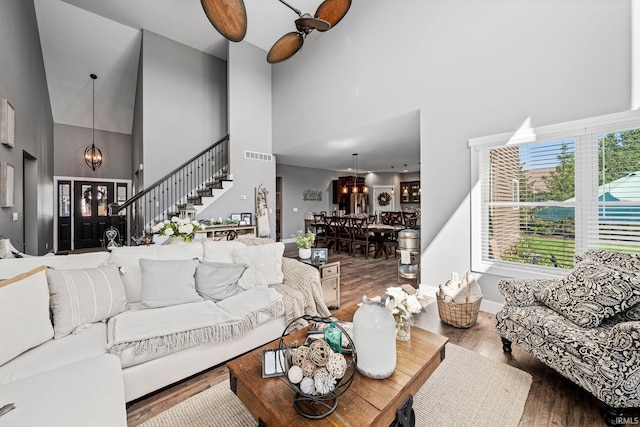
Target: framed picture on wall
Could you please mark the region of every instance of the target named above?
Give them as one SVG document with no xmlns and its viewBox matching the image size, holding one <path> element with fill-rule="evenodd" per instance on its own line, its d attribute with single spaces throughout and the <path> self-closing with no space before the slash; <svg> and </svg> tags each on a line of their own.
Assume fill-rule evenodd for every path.
<svg viewBox="0 0 640 427">
<path fill-rule="evenodd" d="M 14 166 L 6 162 L 0 162 L 0 207 L 14 207 L 14 189 L 15 173 Z"/>
<path fill-rule="evenodd" d="M 252 214 L 250 213 L 242 213 L 241 216 L 241 221 L 245 223 L 242 225 L 252 225 Z"/>
<path fill-rule="evenodd" d="M 15 111 L 13 107 L 7 99 L 0 99 L 0 143 L 7 145 L 12 148 L 15 147 Z"/>
<path fill-rule="evenodd" d="M 241 214 L 239 213 L 232 213 L 230 216 L 231 221 L 238 223 L 242 220 Z"/>
</svg>

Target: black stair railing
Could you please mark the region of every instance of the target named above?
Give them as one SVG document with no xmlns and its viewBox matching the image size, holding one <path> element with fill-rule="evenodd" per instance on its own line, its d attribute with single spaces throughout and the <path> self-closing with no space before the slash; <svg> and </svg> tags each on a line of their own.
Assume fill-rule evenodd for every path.
<svg viewBox="0 0 640 427">
<path fill-rule="evenodd" d="M 125 210 L 128 219 L 132 238 L 143 237 L 155 223 L 178 215 L 180 209 L 184 208 L 186 204 L 202 205 L 202 197 L 212 196 L 212 188 L 222 188 L 222 181 L 226 180 L 229 172 L 229 136 L 228 134 L 208 148 L 199 153 L 159 180 L 138 193 L 120 205 L 116 208 L 119 213 Z"/>
</svg>

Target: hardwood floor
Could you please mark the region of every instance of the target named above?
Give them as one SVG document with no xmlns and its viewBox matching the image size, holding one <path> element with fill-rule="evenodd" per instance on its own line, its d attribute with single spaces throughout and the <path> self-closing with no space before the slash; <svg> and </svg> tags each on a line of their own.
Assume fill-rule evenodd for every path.
<svg viewBox="0 0 640 427">
<path fill-rule="evenodd" d="M 431 304 L 421 316 L 420 323 L 431 331 L 448 337 L 451 343 L 464 347 L 490 358 L 513 366 L 528 372 L 533 376 L 533 382 L 521 423 L 521 427 L 536 426 L 604 426 L 600 413 L 600 406 L 595 398 L 514 345 L 512 355 L 503 353 L 500 338 L 495 332 L 495 316 L 487 313 L 481 312 L 475 325 L 468 329 L 459 329 L 442 324 L 439 318 L 436 304 Z M 397 258 L 366 259 L 359 255 L 351 257 L 344 253 L 336 254 L 331 250 L 330 261 L 341 261 L 341 306 L 345 307 L 360 302 L 363 295 L 372 296 L 382 294 L 387 287 L 397 285 Z M 222 365 L 211 369 L 180 383 L 133 402 L 127 409 L 129 426 L 135 426 L 159 413 L 200 392 L 227 379 L 229 374 L 226 366 Z M 296 257 L 298 252 L 294 244 L 286 244 L 285 256 Z M 473 375 L 473 367 L 469 367 L 469 375 Z M 639 414 L 628 414 L 633 417 Z"/>
</svg>

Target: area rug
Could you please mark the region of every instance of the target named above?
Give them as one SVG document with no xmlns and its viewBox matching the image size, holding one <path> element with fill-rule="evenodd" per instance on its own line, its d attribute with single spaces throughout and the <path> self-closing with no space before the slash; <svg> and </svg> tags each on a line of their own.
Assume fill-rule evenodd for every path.
<svg viewBox="0 0 640 427">
<path fill-rule="evenodd" d="M 532 382 L 531 375 L 516 368 L 492 360 L 473 352 L 449 343 L 446 347 L 446 358 L 414 397 L 414 407 L 416 414 L 416 427 L 437 427 L 448 425 L 460 427 L 465 426 L 518 426 Z M 196 395 L 141 424 L 145 427 L 180 427 L 184 426 L 203 427 L 219 426 L 232 427 L 257 427 L 257 421 L 230 390 L 228 380 Z"/>
</svg>

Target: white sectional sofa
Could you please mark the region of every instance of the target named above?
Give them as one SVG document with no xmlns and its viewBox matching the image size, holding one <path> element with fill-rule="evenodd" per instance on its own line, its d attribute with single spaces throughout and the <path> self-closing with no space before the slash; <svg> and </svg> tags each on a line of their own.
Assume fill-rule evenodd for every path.
<svg viewBox="0 0 640 427">
<path fill-rule="evenodd" d="M 303 314 L 329 316 L 323 301 L 319 274 L 316 269 L 292 259 L 282 257 L 284 246 L 280 243 L 249 245 L 240 242 L 200 240 L 189 244 L 117 248 L 112 251 L 73 255 L 0 260 L 0 279 L 11 279 L 0 283 L 0 341 L 10 344 L 0 350 L 0 406 L 13 402 L 17 408 L 0 418 L 0 425 L 126 426 L 126 403 L 225 361 L 279 337 L 290 320 Z"/>
</svg>

